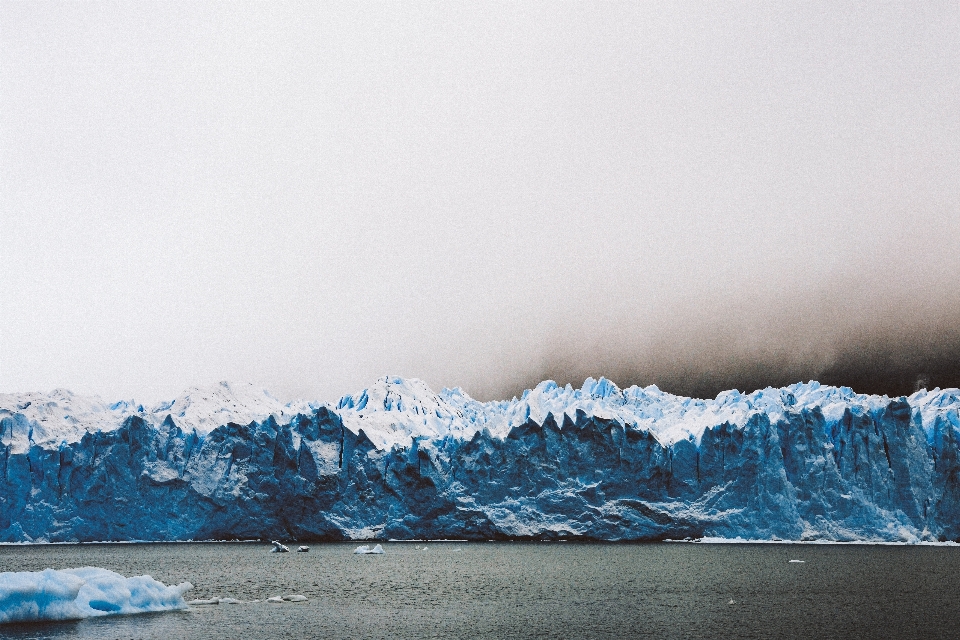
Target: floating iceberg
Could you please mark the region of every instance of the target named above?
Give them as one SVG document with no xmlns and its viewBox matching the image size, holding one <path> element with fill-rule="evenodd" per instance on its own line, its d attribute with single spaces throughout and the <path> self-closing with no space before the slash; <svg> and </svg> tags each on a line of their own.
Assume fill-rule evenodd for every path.
<svg viewBox="0 0 960 640">
<path fill-rule="evenodd" d="M 310 551 L 310 547 L 305 545 L 302 545 L 298 547 L 297 552 L 308 552 Z"/>
<path fill-rule="evenodd" d="M 380 544 L 378 544 L 371 549 L 368 545 L 359 546 L 355 549 L 354 554 L 383 554 L 384 550 Z"/>
<path fill-rule="evenodd" d="M 0 623 L 30 621 L 79 619 L 97 616 L 178 610 L 188 608 L 182 594 L 194 586 L 188 582 L 173 586 L 167 586 L 147 575 L 128 578 L 106 569 L 87 567 L 75 569 L 57 570 L 49 569 L 39 572 L 0 572 Z"/>
<path fill-rule="evenodd" d="M 288 547 L 277 541 L 272 541 L 273 547 L 270 552 L 285 553 L 290 551 Z"/>
</svg>

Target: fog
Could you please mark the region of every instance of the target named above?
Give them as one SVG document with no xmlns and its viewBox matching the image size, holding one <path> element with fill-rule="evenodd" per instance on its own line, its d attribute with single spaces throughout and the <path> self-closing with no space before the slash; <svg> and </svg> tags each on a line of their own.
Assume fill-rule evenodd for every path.
<svg viewBox="0 0 960 640">
<path fill-rule="evenodd" d="M 546 378 L 579 384 L 588 374 L 700 396 L 812 379 L 892 395 L 927 386 L 960 386 L 960 14 L 956 2 L 884 4 L 535 3 L 144 3 L 46 5 L 6 1 L 0 7 L 0 392 L 69 388 L 76 392 L 153 401 L 223 379 L 257 383 L 283 398 L 335 399 L 386 374 L 420 377 L 434 387 L 460 386 L 480 399 L 508 397 Z"/>
</svg>

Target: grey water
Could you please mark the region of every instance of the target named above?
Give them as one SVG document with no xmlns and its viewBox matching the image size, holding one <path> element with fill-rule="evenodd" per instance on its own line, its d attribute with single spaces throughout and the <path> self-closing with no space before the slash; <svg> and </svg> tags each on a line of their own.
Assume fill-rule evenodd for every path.
<svg viewBox="0 0 960 640">
<path fill-rule="evenodd" d="M 190 580 L 195 586 L 186 598 L 234 597 L 244 604 L 195 606 L 186 611 L 99 618 L 68 622 L 2 625 L 0 637 L 21 639 L 348 638 L 960 638 L 960 547 L 850 545 L 521 543 L 404 542 L 384 544 L 385 555 L 353 555 L 356 544 L 316 544 L 309 553 L 269 554 L 269 545 L 253 543 L 111 544 L 0 546 L 0 572 L 98 566 L 128 576 L 148 574 L 168 585 Z M 262 602 L 269 596 L 303 594 L 307 602 L 276 604 Z"/>
</svg>

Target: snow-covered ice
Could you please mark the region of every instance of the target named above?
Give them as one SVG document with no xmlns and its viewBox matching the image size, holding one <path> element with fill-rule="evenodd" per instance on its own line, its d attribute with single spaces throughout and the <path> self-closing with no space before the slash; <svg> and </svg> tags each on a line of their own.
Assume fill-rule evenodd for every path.
<svg viewBox="0 0 960 640">
<path fill-rule="evenodd" d="M 561 423 L 565 416 L 575 420 L 578 412 L 652 432 L 661 443 L 668 445 L 686 439 L 699 440 L 704 430 L 726 422 L 742 427 L 753 414 L 764 413 L 773 423 L 788 413 L 817 407 L 829 422 L 839 420 L 847 409 L 863 412 L 881 410 L 892 398 L 857 393 L 846 387 L 830 387 L 814 381 L 777 388 L 767 388 L 747 394 L 734 390 L 722 392 L 714 399 L 689 398 L 664 392 L 654 385 L 621 389 L 610 380 L 588 378 L 579 389 L 547 380 L 510 401 L 479 402 L 458 387 L 434 392 L 421 380 L 385 376 L 363 391 L 342 397 L 336 405 L 315 401 L 298 400 L 283 404 L 266 390 L 250 384 L 222 382 L 212 386 L 191 388 L 172 400 L 145 406 L 131 399 L 108 403 L 96 397 L 78 396 L 67 390 L 0 394 L 0 440 L 15 452 L 26 451 L 31 444 L 51 446 L 78 441 L 85 433 L 106 432 L 119 428 L 129 417 L 136 416 L 156 427 L 168 419 L 183 432 L 207 433 L 229 423 L 245 425 L 271 418 L 283 425 L 299 415 L 309 415 L 322 406 L 334 412 L 355 435 L 362 431 L 380 449 L 409 445 L 415 439 L 469 438 L 486 427 L 496 437 L 506 437 L 510 429 L 531 420 L 541 425 L 549 414 Z M 929 438 L 939 418 L 960 429 L 960 389 L 921 390 L 907 398 Z"/>
<path fill-rule="evenodd" d="M 0 573 L 0 623 L 28 621 L 81 619 L 88 617 L 176 610 L 187 608 L 182 595 L 193 586 L 188 581 L 174 586 L 166 586 L 149 576 L 127 577 L 102 568 L 86 567 L 75 569 L 57 570 L 49 569 L 39 572 L 12 572 Z"/>
<path fill-rule="evenodd" d="M 169 418 L 181 430 L 203 434 L 228 423 L 247 424 L 272 417 L 279 422 L 288 422 L 297 415 L 310 413 L 320 404 L 301 401 L 282 403 L 265 390 L 250 384 L 222 382 L 215 385 L 188 389 L 174 399 L 146 406 L 133 400 L 124 400 L 108 403 L 97 397 L 78 396 L 68 390 L 58 389 L 48 393 L 33 392 L 0 394 L 0 439 L 18 452 L 25 451 L 33 444 L 48 446 L 77 442 L 87 433 L 112 431 L 120 427 L 130 416 L 136 416 L 153 425 L 160 425 Z"/>
</svg>

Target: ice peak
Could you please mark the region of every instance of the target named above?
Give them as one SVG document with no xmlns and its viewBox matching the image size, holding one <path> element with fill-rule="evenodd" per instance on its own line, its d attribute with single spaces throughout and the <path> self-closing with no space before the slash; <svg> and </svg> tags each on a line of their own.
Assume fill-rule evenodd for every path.
<svg viewBox="0 0 960 640">
<path fill-rule="evenodd" d="M 406 379 L 395 376 L 385 376 L 376 380 L 371 386 L 356 394 L 343 396 L 338 403 L 338 408 L 360 411 L 395 411 L 399 412 L 410 411 L 414 413 L 432 413 L 443 404 L 440 398 L 423 380 L 412 378 Z"/>
<path fill-rule="evenodd" d="M 445 389 L 440 395 L 433 391 L 424 381 L 414 378 L 405 379 L 395 376 L 384 376 L 375 381 L 371 386 L 356 394 L 343 396 L 336 407 L 345 425 L 356 433 L 361 429 L 379 447 L 388 448 L 393 445 L 406 446 L 415 438 L 424 437 L 432 438 L 461 433 L 472 428 L 475 421 L 464 415 L 463 409 L 481 405 L 459 389 L 453 390 Z M 473 410 L 470 417 L 477 418 L 477 412 Z"/>
<path fill-rule="evenodd" d="M 622 393 L 617 385 L 611 381 L 601 376 L 598 380 L 588 377 L 584 382 L 581 388 L 581 392 L 588 394 L 597 398 L 606 398 L 612 395 L 616 395 Z"/>
</svg>

